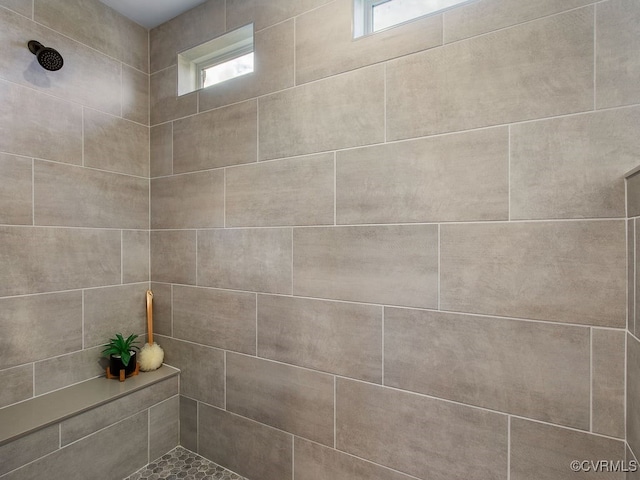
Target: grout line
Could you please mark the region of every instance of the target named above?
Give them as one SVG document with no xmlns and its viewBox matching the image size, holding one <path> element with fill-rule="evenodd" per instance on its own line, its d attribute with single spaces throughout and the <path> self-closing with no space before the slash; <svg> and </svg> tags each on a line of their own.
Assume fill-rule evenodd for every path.
<svg viewBox="0 0 640 480">
<path fill-rule="evenodd" d="M 628 364 L 627 360 L 628 356 L 628 335 L 625 334 L 624 337 L 624 375 L 624 382 L 623 380 L 624 388 L 624 406 L 623 410 L 624 424 L 624 440 L 628 439 L 627 423 L 628 413 L 628 402 L 627 393 L 628 389 L 627 380 Z"/>
<path fill-rule="evenodd" d="M 59 422 L 58 425 L 58 429 L 59 443 L 58 448 L 60 449 L 63 447 L 62 442 L 62 422 Z"/>
<path fill-rule="evenodd" d="M 200 453 L 200 403 L 197 399 L 196 402 L 196 448 L 197 452 L 195 453 Z"/>
<path fill-rule="evenodd" d="M 124 230 L 120 230 L 120 235 L 121 261 L 120 265 L 121 271 L 121 284 L 124 284 Z"/>
<path fill-rule="evenodd" d="M 590 348 L 590 384 L 590 392 L 589 397 L 590 401 L 589 410 L 589 431 L 593 433 L 593 397 L 594 393 L 593 376 L 593 358 L 594 354 L 593 343 L 593 328 L 591 327 L 589 328 Z"/>
<path fill-rule="evenodd" d="M 255 354 L 257 358 L 258 356 L 258 305 L 258 295 L 259 294 L 255 293 Z"/>
<path fill-rule="evenodd" d="M 223 228 L 226 228 L 226 207 L 227 187 L 226 189 L 227 180 L 226 173 L 227 169 L 223 167 Z"/>
<path fill-rule="evenodd" d="M 507 480 L 510 480 L 511 476 L 510 477 L 511 469 L 511 415 L 509 415 L 507 421 Z"/>
<path fill-rule="evenodd" d="M 174 175 L 174 159 L 175 155 L 174 148 L 174 123 L 172 120 L 171 125 L 171 175 Z"/>
<path fill-rule="evenodd" d="M 35 363 L 37 362 L 33 362 L 32 367 L 32 393 L 30 398 L 35 398 L 36 390 L 36 380 Z"/>
<path fill-rule="evenodd" d="M 149 464 L 152 459 L 151 458 L 151 451 L 150 447 L 151 443 L 151 408 L 148 408 L 147 411 L 147 464 Z"/>
<path fill-rule="evenodd" d="M 195 233 L 196 233 L 195 246 L 195 281 L 196 287 L 198 284 L 198 231 L 196 228 Z"/>
<path fill-rule="evenodd" d="M 170 286 L 171 306 L 171 325 L 170 327 L 171 337 L 174 337 L 174 286 L 172 283 Z"/>
<path fill-rule="evenodd" d="M 385 383 L 384 374 L 385 370 L 384 365 L 385 367 L 385 308 L 381 307 L 382 312 L 381 313 L 381 340 L 382 338 L 381 345 L 382 350 L 381 361 L 381 384 L 384 385 Z"/>
<path fill-rule="evenodd" d="M 293 297 L 294 293 L 294 241 L 294 230 L 295 229 L 291 228 L 291 294 Z"/>
<path fill-rule="evenodd" d="M 81 166 L 85 167 L 85 109 L 84 105 L 81 109 L 81 149 L 82 147 L 81 156 Z"/>
<path fill-rule="evenodd" d="M 440 300 L 441 294 L 440 290 L 441 278 L 441 226 L 442 225 L 438 224 L 437 233 L 438 237 L 437 240 L 437 245 L 438 267 L 437 292 L 437 310 L 441 312 L 441 304 Z"/>
<path fill-rule="evenodd" d="M 337 378 L 334 374 L 333 381 L 333 408 L 333 431 L 334 435 L 333 444 L 333 448 L 337 448 L 337 400 L 336 402 L 337 396 Z"/>
<path fill-rule="evenodd" d="M 33 157 L 31 160 L 31 170 L 32 168 L 31 177 L 31 184 L 32 194 L 31 198 L 32 202 L 32 225 L 35 226 L 35 171 L 35 160 Z"/>
<path fill-rule="evenodd" d="M 82 334 L 82 350 L 86 349 L 85 348 L 85 293 L 84 289 L 82 290 L 81 291 L 81 308 L 82 328 L 81 326 Z"/>
<path fill-rule="evenodd" d="M 292 440 L 292 480 L 295 480 L 295 435 L 291 434 Z"/>
<path fill-rule="evenodd" d="M 295 17 L 291 20 L 293 20 L 293 87 L 297 86 L 297 73 L 296 52 L 296 48 L 297 42 L 296 44 L 297 34 L 297 18 Z"/>
<path fill-rule="evenodd" d="M 594 4 L 593 7 L 594 14 L 593 27 L 593 110 L 595 111 L 597 108 L 597 70 L 597 4 Z"/>
<path fill-rule="evenodd" d="M 511 141 L 512 137 L 511 132 L 511 125 L 508 125 L 507 130 L 508 141 L 507 176 L 507 185 L 508 207 L 508 221 L 511 221 L 512 218 L 511 213 Z"/>
<path fill-rule="evenodd" d="M 120 118 L 123 118 L 124 106 L 123 108 L 124 100 L 124 68 L 122 60 L 120 63 Z"/>
<path fill-rule="evenodd" d="M 383 66 L 383 127 L 384 143 L 387 143 L 387 63 L 384 63 Z"/>
<path fill-rule="evenodd" d="M 337 225 L 337 152 L 333 152 L 334 158 L 334 180 L 333 185 L 334 193 L 333 191 L 334 209 L 334 225 Z"/>
<path fill-rule="evenodd" d="M 223 355 L 224 378 L 224 409 L 226 412 L 227 408 L 227 352 L 228 351 L 224 350 Z"/>
<path fill-rule="evenodd" d="M 260 104 L 259 97 L 257 97 L 256 100 L 256 162 L 260 162 L 260 125 L 259 121 L 260 117 L 259 113 L 260 109 Z M 248 162 L 251 164 L 254 162 Z"/>
</svg>

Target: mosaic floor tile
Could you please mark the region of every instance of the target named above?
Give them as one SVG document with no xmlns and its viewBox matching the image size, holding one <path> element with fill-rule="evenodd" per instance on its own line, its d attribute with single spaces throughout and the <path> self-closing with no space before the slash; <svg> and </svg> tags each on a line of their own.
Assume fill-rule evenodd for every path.
<svg viewBox="0 0 640 480">
<path fill-rule="evenodd" d="M 125 479 L 123 480 L 246 480 L 246 479 L 182 447 L 176 447 L 175 449 L 157 459 Z"/>
</svg>

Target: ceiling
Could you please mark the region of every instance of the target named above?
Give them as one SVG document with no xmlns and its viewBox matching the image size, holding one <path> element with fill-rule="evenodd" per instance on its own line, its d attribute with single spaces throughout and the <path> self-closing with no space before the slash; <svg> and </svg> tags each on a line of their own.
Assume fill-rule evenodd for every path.
<svg viewBox="0 0 640 480">
<path fill-rule="evenodd" d="M 137 23 L 147 28 L 153 28 L 206 1 L 207 0 L 100 0 L 100 1 Z"/>
</svg>

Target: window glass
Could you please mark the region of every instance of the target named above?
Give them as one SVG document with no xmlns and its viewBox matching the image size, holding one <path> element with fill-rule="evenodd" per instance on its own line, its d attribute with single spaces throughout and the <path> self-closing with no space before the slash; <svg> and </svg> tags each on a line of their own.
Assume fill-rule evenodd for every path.
<svg viewBox="0 0 640 480">
<path fill-rule="evenodd" d="M 233 59 L 213 66 L 202 69 L 202 88 L 205 88 L 227 80 L 253 72 L 254 62 L 254 53 L 252 52 Z"/>
</svg>

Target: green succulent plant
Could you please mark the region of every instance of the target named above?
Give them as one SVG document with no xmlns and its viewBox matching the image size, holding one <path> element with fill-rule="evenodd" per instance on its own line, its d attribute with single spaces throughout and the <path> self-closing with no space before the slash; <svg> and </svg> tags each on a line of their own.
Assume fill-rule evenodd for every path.
<svg viewBox="0 0 640 480">
<path fill-rule="evenodd" d="M 122 335 L 118 333 L 114 338 L 111 338 L 102 353 L 105 356 L 113 355 L 115 356 L 119 356 L 124 366 L 128 366 L 131 356 L 131 350 L 139 350 L 139 346 L 135 345 L 138 335 L 132 334 L 125 340 Z"/>
</svg>

